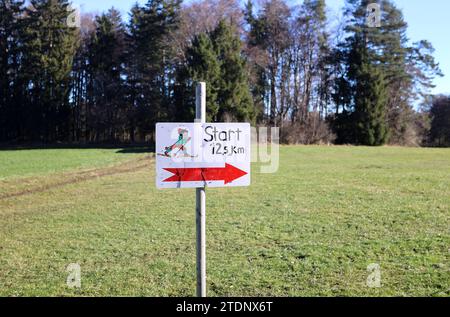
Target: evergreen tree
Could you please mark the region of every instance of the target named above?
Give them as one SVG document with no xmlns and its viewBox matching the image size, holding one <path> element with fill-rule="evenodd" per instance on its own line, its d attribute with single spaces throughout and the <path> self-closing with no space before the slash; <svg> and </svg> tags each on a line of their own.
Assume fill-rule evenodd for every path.
<svg viewBox="0 0 450 317">
<path fill-rule="evenodd" d="M 353 90 L 353 96 L 355 87 L 352 82 L 358 71 L 351 59 L 353 40 L 357 37 L 364 39 L 367 49 L 367 55 L 372 64 L 377 64 L 384 75 L 386 86 L 386 115 L 391 143 L 400 144 L 405 144 L 409 130 L 414 126 L 413 104 L 417 99 L 416 91 L 423 91 L 422 87 L 430 87 L 432 79 L 441 73 L 432 56 L 432 48 L 430 44 L 423 41 L 418 43 L 411 47 L 406 36 L 407 24 L 404 20 L 402 12 L 389 0 L 382 0 L 374 1 L 380 4 L 381 12 L 381 27 L 369 27 L 366 23 L 367 7 L 374 0 L 347 0 L 345 14 L 348 19 L 345 31 L 350 35 L 345 41 L 339 45 L 338 62 L 346 65 L 345 75 L 340 77 L 336 81 L 337 90 L 335 96 L 336 106 L 348 112 L 352 111 L 351 106 L 347 103 L 353 100 L 349 96 L 349 91 Z M 344 104 L 340 104 L 343 100 Z"/>
<path fill-rule="evenodd" d="M 24 36 L 24 54 L 22 60 L 22 76 L 21 81 L 24 85 L 21 89 L 27 92 L 27 103 L 29 114 L 25 117 L 28 128 L 27 134 L 33 138 L 31 139 L 52 142 L 67 139 L 70 127 L 70 107 L 69 100 L 72 65 L 75 53 L 76 43 L 75 30 L 67 25 L 67 20 L 70 13 L 67 0 L 31 0 L 31 7 L 27 9 L 27 24 Z"/>
<path fill-rule="evenodd" d="M 355 95 L 355 110 L 356 142 L 361 145 L 374 146 L 384 145 L 388 139 L 388 135 L 386 119 L 386 92 L 384 78 L 379 66 L 372 65 L 368 59 L 366 47 L 362 46 L 357 50 L 361 57 L 356 76 Z"/>
<path fill-rule="evenodd" d="M 255 117 L 255 113 L 248 83 L 248 79 L 246 71 L 246 62 L 242 55 L 240 39 L 236 35 L 232 25 L 221 20 L 218 25 L 213 31 L 206 34 L 200 34 L 194 40 L 191 47 L 187 51 L 187 61 L 185 69 L 181 68 L 178 73 L 183 74 L 188 89 L 184 91 L 189 94 L 194 95 L 194 88 L 195 82 L 203 81 L 207 83 L 207 104 L 208 120 L 217 121 L 229 121 L 233 120 L 244 121 L 244 120 L 253 121 Z M 192 104 L 187 106 L 193 108 Z"/>
<path fill-rule="evenodd" d="M 21 48 L 21 33 L 24 27 L 22 14 L 24 1 L 6 0 L 0 0 L 0 141 L 4 141 L 17 139 L 21 134 L 21 101 L 22 92 L 18 83 L 20 61 L 22 49 Z"/>
<path fill-rule="evenodd" d="M 93 140 L 95 133 L 92 123 L 92 115 L 91 106 L 94 102 L 93 85 L 93 76 L 92 72 L 90 50 L 92 46 L 92 39 L 95 35 L 96 27 L 94 14 L 87 13 L 80 16 L 80 28 L 77 34 L 77 48 L 72 69 L 71 99 L 72 117 L 72 125 L 70 141 L 85 143 Z"/>
<path fill-rule="evenodd" d="M 450 147 L 450 96 L 438 96 L 434 98 L 433 103 L 430 110 L 431 123 L 430 138 L 430 142 L 432 145 L 444 147 Z"/>
<path fill-rule="evenodd" d="M 92 87 L 91 110 L 95 115 L 93 117 L 95 121 L 90 123 L 91 127 L 96 131 L 97 138 L 106 139 L 110 141 L 115 141 L 117 132 L 123 127 L 124 121 L 124 91 L 123 76 L 124 74 L 123 65 L 125 61 L 124 46 L 125 29 L 121 19 L 120 13 L 114 9 L 110 9 L 107 13 L 102 15 L 96 19 L 96 29 L 89 46 L 90 61 L 89 62 L 92 79 Z"/>
<path fill-rule="evenodd" d="M 187 88 L 185 91 L 188 95 L 181 98 L 188 98 L 192 101 L 188 108 L 195 109 L 195 99 L 189 96 L 195 96 L 195 86 L 197 82 L 206 82 L 207 106 L 207 120 L 212 122 L 218 120 L 219 109 L 220 105 L 218 100 L 219 82 L 221 74 L 221 63 L 219 60 L 213 44 L 210 37 L 206 34 L 202 33 L 193 40 L 192 46 L 187 49 L 187 61 L 186 70 L 180 69 L 179 71 L 184 73 L 184 78 L 180 78 L 186 81 Z"/>
<path fill-rule="evenodd" d="M 152 132 L 156 121 L 166 120 L 169 112 L 173 81 L 170 77 L 171 70 L 168 63 L 172 60 L 172 52 L 168 37 L 170 33 L 178 24 L 178 13 L 180 6 L 180 0 L 149 0 L 143 8 L 138 5 L 133 6 L 128 27 L 129 31 L 128 41 L 127 70 L 128 105 L 132 114 L 130 132 L 132 140 L 137 127 L 142 134 Z"/>
<path fill-rule="evenodd" d="M 222 121 L 231 120 L 235 120 L 242 121 L 247 120 L 252 121 L 255 116 L 252 99 L 250 93 L 246 68 L 246 60 L 242 57 L 241 44 L 241 40 L 235 35 L 237 31 L 233 30 L 234 26 L 222 20 L 210 35 L 214 48 L 217 57 L 220 62 L 220 75 L 218 83 L 218 101 L 219 105 L 218 120 Z"/>
</svg>

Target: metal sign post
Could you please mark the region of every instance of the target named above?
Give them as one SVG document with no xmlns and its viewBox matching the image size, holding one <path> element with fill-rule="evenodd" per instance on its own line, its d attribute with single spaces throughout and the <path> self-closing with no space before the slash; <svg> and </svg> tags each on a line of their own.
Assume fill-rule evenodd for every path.
<svg viewBox="0 0 450 317">
<path fill-rule="evenodd" d="M 206 83 L 199 83 L 196 88 L 196 117 L 194 123 L 156 123 L 156 188 L 164 189 L 196 188 L 196 248 L 197 282 L 196 288 L 198 297 L 206 297 L 206 187 L 218 188 L 223 187 L 237 187 L 250 186 L 251 180 L 251 129 L 249 123 L 206 123 Z"/>
<path fill-rule="evenodd" d="M 197 242 L 196 246 L 197 256 L 197 297 L 206 297 L 206 194 L 205 187 L 196 189 L 196 236 Z M 206 123 L 206 83 L 202 82 L 196 86 L 196 123 Z"/>
</svg>

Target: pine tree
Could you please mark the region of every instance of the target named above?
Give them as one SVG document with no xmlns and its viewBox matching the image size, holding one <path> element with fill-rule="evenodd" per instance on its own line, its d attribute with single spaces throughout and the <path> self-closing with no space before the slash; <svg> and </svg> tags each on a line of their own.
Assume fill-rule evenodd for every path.
<svg viewBox="0 0 450 317">
<path fill-rule="evenodd" d="M 250 92 L 246 70 L 246 62 L 242 55 L 240 39 L 236 35 L 232 25 L 224 21 L 220 21 L 217 27 L 211 32 L 207 34 L 203 33 L 197 36 L 194 40 L 191 46 L 187 51 L 187 62 L 185 67 L 179 69 L 179 74 L 184 74 L 184 78 L 187 88 L 184 92 L 193 95 L 195 82 L 202 81 L 207 82 L 207 108 L 208 120 L 217 121 L 229 121 L 233 120 L 244 121 L 244 120 L 253 121 L 255 117 L 254 107 Z M 191 103 L 188 107 L 192 109 L 194 105 Z M 182 99 L 179 97 L 178 102 Z"/>
<path fill-rule="evenodd" d="M 378 64 L 384 75 L 386 86 L 386 119 L 388 123 L 390 139 L 390 143 L 401 144 L 407 143 L 407 134 L 414 124 L 413 105 L 419 96 L 415 93 L 431 86 L 431 80 L 441 72 L 432 55 L 432 45 L 423 41 L 410 46 L 406 35 L 407 29 L 407 24 L 404 20 L 402 13 L 391 0 L 347 0 L 345 13 L 348 20 L 346 31 L 350 34 L 345 43 L 341 44 L 341 53 L 348 56 L 352 43 L 352 37 L 357 36 L 365 39 L 369 61 Z M 381 27 L 368 27 L 366 23 L 367 7 L 372 2 L 379 2 L 381 10 Z M 357 70 L 348 65 L 347 81 L 351 84 L 351 79 Z M 342 91 L 339 95 L 343 96 L 346 92 Z M 346 86 L 341 84 L 341 89 Z"/>
<path fill-rule="evenodd" d="M 376 146 L 383 145 L 387 142 L 388 136 L 388 130 L 386 120 L 386 88 L 384 78 L 379 65 L 375 66 L 369 61 L 366 48 L 363 46 L 358 49 L 360 56 L 360 63 L 356 74 L 355 99 L 355 112 L 356 140 L 359 145 Z"/>
<path fill-rule="evenodd" d="M 155 122 L 166 119 L 169 112 L 173 81 L 171 77 L 173 72 L 170 68 L 169 63 L 172 59 L 172 52 L 168 37 L 170 33 L 178 24 L 178 14 L 180 6 L 180 0 L 149 0 L 143 8 L 136 4 L 132 9 L 131 18 L 128 26 L 129 32 L 128 41 L 129 45 L 126 74 L 127 72 L 128 103 L 131 115 L 130 133 L 133 139 L 136 128 L 142 135 L 152 132 Z"/>
<path fill-rule="evenodd" d="M 195 86 L 196 82 L 206 82 L 207 106 L 207 121 L 218 121 L 219 109 L 220 106 L 218 97 L 220 88 L 219 82 L 221 74 L 221 63 L 219 60 L 213 44 L 210 37 L 206 34 L 202 33 L 193 40 L 192 46 L 187 49 L 187 61 L 186 70 L 180 69 L 179 71 L 185 73 L 184 79 L 188 88 L 184 91 L 189 95 L 194 96 L 195 92 Z M 191 101 L 189 108 L 193 109 L 195 106 L 193 97 L 183 96 L 190 99 Z"/>
<path fill-rule="evenodd" d="M 90 61 L 89 62 L 92 79 L 92 98 L 91 111 L 95 114 L 94 118 L 95 122 L 91 122 L 91 126 L 97 131 L 97 138 L 102 135 L 102 139 L 106 139 L 110 141 L 115 141 L 117 132 L 122 128 L 124 119 L 123 99 L 124 93 L 123 75 L 124 75 L 123 65 L 125 60 L 124 49 L 124 43 L 125 31 L 120 14 L 116 9 L 110 9 L 107 14 L 103 14 L 96 19 L 96 29 L 89 46 Z"/>
<path fill-rule="evenodd" d="M 429 134 L 431 144 L 436 146 L 445 147 L 450 147 L 450 96 L 436 96 L 433 101 L 430 111 L 431 123 L 430 136 Z"/>
<path fill-rule="evenodd" d="M 71 100 L 72 115 L 71 141 L 85 143 L 93 140 L 91 137 L 95 136 L 92 126 L 91 117 L 92 114 L 91 107 L 94 101 L 93 86 L 93 76 L 92 72 L 90 50 L 93 38 L 96 30 L 94 13 L 85 13 L 80 18 L 80 28 L 77 34 L 77 47 L 72 69 Z"/>
<path fill-rule="evenodd" d="M 69 100 L 72 64 L 75 55 L 76 43 L 75 29 L 66 24 L 70 13 L 67 0 L 31 0 L 31 7 L 27 9 L 27 24 L 24 37 L 24 55 L 22 61 L 22 81 L 25 85 L 21 88 L 27 91 L 29 117 L 27 116 L 28 133 L 35 140 L 50 142 L 67 139 L 69 134 L 70 124 L 70 105 Z"/>
<path fill-rule="evenodd" d="M 18 94 L 21 90 L 18 83 L 19 73 L 20 58 L 22 50 L 20 45 L 21 39 L 21 33 L 24 27 L 22 15 L 24 1 L 6 0 L 0 0 L 0 142 L 10 140 L 16 139 L 20 136 L 22 128 L 20 119 L 22 94 Z"/>
<path fill-rule="evenodd" d="M 211 34 L 211 39 L 217 56 L 220 62 L 220 75 L 218 83 L 218 98 L 219 108 L 218 117 L 219 121 L 234 120 L 242 121 L 247 120 L 252 121 L 255 117 L 253 102 L 248 84 L 248 77 L 246 71 L 246 60 L 242 57 L 241 44 L 241 40 L 235 35 L 237 30 L 233 30 L 233 26 L 222 20 Z"/>
</svg>

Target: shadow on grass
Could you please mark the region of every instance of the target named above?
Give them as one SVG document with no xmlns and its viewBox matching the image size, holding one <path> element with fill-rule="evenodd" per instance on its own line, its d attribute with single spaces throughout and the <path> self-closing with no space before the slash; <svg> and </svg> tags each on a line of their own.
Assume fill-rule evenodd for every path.
<svg viewBox="0 0 450 317">
<path fill-rule="evenodd" d="M 38 144 L 16 145 L 0 145 L 0 151 L 11 151 L 34 150 L 53 150 L 76 149 L 110 149 L 112 150 L 117 149 L 116 153 L 125 154 L 135 154 L 146 153 L 154 153 L 155 149 L 155 145 L 146 143 L 144 144 Z"/>
<path fill-rule="evenodd" d="M 153 146 L 141 146 L 137 147 L 123 148 L 117 151 L 116 153 L 127 154 L 137 154 L 150 153 L 154 153 L 155 151 L 155 147 Z"/>
</svg>

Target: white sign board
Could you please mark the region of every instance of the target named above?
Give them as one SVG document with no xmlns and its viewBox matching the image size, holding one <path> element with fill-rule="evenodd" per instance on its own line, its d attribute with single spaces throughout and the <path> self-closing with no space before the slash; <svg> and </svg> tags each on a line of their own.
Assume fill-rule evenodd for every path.
<svg viewBox="0 0 450 317">
<path fill-rule="evenodd" d="M 251 133 L 250 124 L 246 123 L 157 123 L 156 128 L 156 182 L 157 188 L 186 188 L 219 187 L 250 186 Z"/>
</svg>

